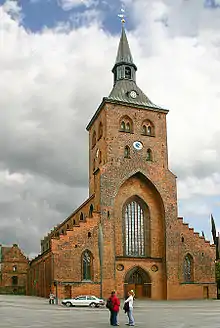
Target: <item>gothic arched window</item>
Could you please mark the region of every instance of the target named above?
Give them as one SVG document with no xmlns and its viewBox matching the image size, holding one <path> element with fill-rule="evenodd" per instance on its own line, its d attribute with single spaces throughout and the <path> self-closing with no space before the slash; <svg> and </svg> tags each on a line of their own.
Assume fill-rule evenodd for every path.
<svg viewBox="0 0 220 328">
<path fill-rule="evenodd" d="M 127 79 L 131 79 L 131 68 L 129 67 L 125 67 L 125 78 Z"/>
<path fill-rule="evenodd" d="M 82 212 L 80 214 L 80 221 L 83 221 L 84 220 L 84 216 Z"/>
<path fill-rule="evenodd" d="M 150 254 L 150 226 L 149 211 L 147 206 L 139 197 L 135 196 L 129 201 L 125 204 L 123 209 L 124 225 L 124 239 L 125 255 L 128 256 L 136 256 L 134 257 L 149 256 Z"/>
<path fill-rule="evenodd" d="M 192 282 L 193 280 L 193 259 L 191 255 L 189 254 L 187 254 L 184 259 L 183 268 L 184 281 L 187 282 Z"/>
<path fill-rule="evenodd" d="M 89 212 L 89 216 L 90 218 L 93 217 L 93 211 L 94 209 L 92 203 L 90 206 Z"/>
<path fill-rule="evenodd" d="M 148 149 L 147 152 L 146 160 L 148 161 L 152 161 L 152 150 L 150 149 Z"/>
<path fill-rule="evenodd" d="M 133 122 L 131 118 L 128 116 L 127 115 L 123 116 L 120 120 L 119 131 L 124 132 L 132 133 L 133 131 Z"/>
<path fill-rule="evenodd" d="M 142 133 L 145 135 L 147 135 L 147 129 L 146 125 L 143 125 L 142 129 Z"/>
<path fill-rule="evenodd" d="M 148 120 L 144 121 L 144 122 L 142 126 L 142 134 L 148 136 L 155 136 L 155 131 L 153 123 L 149 120 Z"/>
<path fill-rule="evenodd" d="M 130 158 L 130 150 L 129 146 L 126 146 L 124 150 L 124 158 Z"/>
<path fill-rule="evenodd" d="M 123 121 L 122 120 L 121 125 L 120 127 L 121 131 L 125 131 L 125 122 Z"/>
<path fill-rule="evenodd" d="M 101 139 L 103 135 L 103 126 L 101 121 L 99 125 L 98 135 L 98 139 Z"/>
<path fill-rule="evenodd" d="M 129 122 L 127 122 L 126 127 L 126 132 L 131 132 L 131 127 Z"/>
<path fill-rule="evenodd" d="M 151 135 L 152 133 L 152 127 L 149 125 L 148 124 L 147 131 L 147 135 Z"/>
<path fill-rule="evenodd" d="M 82 279 L 85 280 L 92 280 L 92 255 L 90 251 L 87 250 L 83 252 L 82 257 Z"/>
</svg>

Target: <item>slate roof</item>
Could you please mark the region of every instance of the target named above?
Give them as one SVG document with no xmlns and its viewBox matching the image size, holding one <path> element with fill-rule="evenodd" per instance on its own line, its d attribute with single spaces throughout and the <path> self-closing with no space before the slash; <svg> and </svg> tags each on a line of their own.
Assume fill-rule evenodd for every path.
<svg viewBox="0 0 220 328">
<path fill-rule="evenodd" d="M 164 109 L 152 103 L 149 98 L 145 95 L 135 82 L 131 80 L 127 80 L 123 79 L 116 82 L 110 94 L 107 98 L 107 99 L 125 102 L 130 104 L 134 104 L 148 107 L 149 108 L 160 109 L 164 110 Z M 130 97 L 129 96 L 129 92 L 133 90 L 137 92 L 137 97 L 134 99 Z"/>
</svg>

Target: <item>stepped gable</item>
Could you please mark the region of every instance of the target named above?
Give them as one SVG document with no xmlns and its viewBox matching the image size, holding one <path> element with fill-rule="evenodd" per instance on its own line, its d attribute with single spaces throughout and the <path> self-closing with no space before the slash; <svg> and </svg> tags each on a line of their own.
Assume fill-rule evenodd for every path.
<svg viewBox="0 0 220 328">
<path fill-rule="evenodd" d="M 72 246 L 76 247 L 74 248 L 83 247 L 83 245 L 85 245 L 86 240 L 94 237 L 94 232 L 96 235 L 96 231 L 98 228 L 98 224 L 100 220 L 100 214 L 97 212 L 93 212 L 93 216 L 82 222 L 77 226 L 74 226 L 71 230 L 67 230 L 65 234 L 62 234 L 58 237 L 52 238 L 51 241 L 51 247 L 52 251 L 54 251 L 58 249 L 68 248 L 72 249 Z M 88 237 L 88 233 L 90 233 L 92 237 Z"/>
<path fill-rule="evenodd" d="M 92 215 L 94 211 L 93 208 L 93 204 L 95 195 L 93 194 L 69 216 L 61 223 L 54 227 L 48 234 L 41 242 L 41 251 L 42 253 L 46 251 L 50 248 L 50 243 L 51 239 L 59 239 L 60 235 L 64 235 L 69 231 L 71 231 L 76 228 L 80 227 L 80 224 L 89 221 L 86 219 L 91 219 L 91 215 Z"/>
<path fill-rule="evenodd" d="M 214 249 L 215 247 L 215 245 L 214 244 L 210 244 L 210 241 L 205 239 L 203 236 L 201 236 L 199 232 L 195 232 L 194 229 L 195 228 L 189 227 L 189 223 L 183 222 L 183 217 L 178 217 L 178 221 L 180 230 L 179 230 L 181 234 L 181 237 L 185 237 L 190 236 L 190 238 L 192 237 L 202 245 L 208 245 Z"/>
</svg>

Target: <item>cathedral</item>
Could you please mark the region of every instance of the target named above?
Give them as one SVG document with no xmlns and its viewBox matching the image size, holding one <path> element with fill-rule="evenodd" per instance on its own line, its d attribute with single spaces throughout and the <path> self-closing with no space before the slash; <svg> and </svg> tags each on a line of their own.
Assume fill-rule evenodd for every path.
<svg viewBox="0 0 220 328">
<path fill-rule="evenodd" d="M 133 289 L 137 298 L 146 298 L 154 300 L 199 299 L 216 298 L 217 294 L 215 276 L 216 247 L 183 222 L 183 218 L 178 217 L 176 177 L 168 168 L 167 134 L 166 119 L 168 110 L 155 105 L 139 87 L 136 82 L 137 67 L 132 57 L 124 26 L 123 25 L 116 60 L 112 70 L 113 76 L 113 87 L 108 97 L 104 97 L 86 128 L 89 134 L 89 198 L 58 226 L 54 227 L 51 231 L 41 242 L 41 254 L 31 261 L 28 276 L 27 290 L 29 295 L 48 297 L 51 290 L 59 299 L 85 294 L 92 294 L 106 299 L 112 290 L 116 290 L 119 297 L 124 298 L 128 290 Z"/>
</svg>

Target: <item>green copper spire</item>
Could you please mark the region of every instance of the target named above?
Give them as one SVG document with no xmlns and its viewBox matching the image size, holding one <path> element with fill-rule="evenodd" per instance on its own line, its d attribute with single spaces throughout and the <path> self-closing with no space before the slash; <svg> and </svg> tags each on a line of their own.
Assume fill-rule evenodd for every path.
<svg viewBox="0 0 220 328">
<path fill-rule="evenodd" d="M 118 51 L 115 65 L 123 63 L 128 64 L 134 64 L 127 38 L 124 27 L 122 24 L 122 29 L 120 41 L 118 49 Z"/>
<path fill-rule="evenodd" d="M 117 55 L 115 64 L 112 70 L 112 71 L 114 75 L 114 83 L 123 79 L 136 81 L 136 72 L 137 68 L 135 64 L 134 65 L 133 60 L 128 42 L 126 34 L 124 27 L 124 25 L 122 25 L 122 30 Z"/>
<path fill-rule="evenodd" d="M 136 84 L 136 74 L 137 68 L 133 61 L 133 60 L 129 45 L 124 26 L 124 20 L 122 26 L 121 36 L 117 53 L 116 61 L 112 71 L 114 75 L 114 83 L 112 91 L 107 99 L 114 101 L 138 105 L 143 106 L 154 109 L 163 109 L 153 104 L 150 100 L 142 91 Z"/>
</svg>

